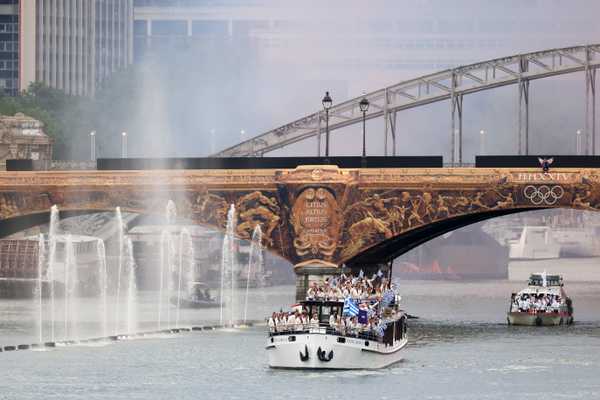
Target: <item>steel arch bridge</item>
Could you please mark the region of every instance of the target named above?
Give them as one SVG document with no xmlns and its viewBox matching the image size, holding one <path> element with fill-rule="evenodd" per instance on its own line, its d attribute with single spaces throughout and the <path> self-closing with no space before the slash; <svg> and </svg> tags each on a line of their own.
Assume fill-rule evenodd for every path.
<svg viewBox="0 0 600 400">
<path fill-rule="evenodd" d="M 578 72 L 585 72 L 585 121 L 584 142 L 585 154 L 595 154 L 596 142 L 596 71 L 600 66 L 600 44 L 586 45 L 540 51 L 490 60 L 451 69 L 401 82 L 333 106 L 329 111 L 329 131 L 361 123 L 363 118 L 358 104 L 365 96 L 371 105 L 365 119 L 384 118 L 384 132 L 385 156 L 389 153 L 388 145 L 391 141 L 391 153 L 395 156 L 397 129 L 396 112 L 450 99 L 449 117 L 451 121 L 451 163 L 462 163 L 462 120 L 464 95 L 509 85 L 516 85 L 518 92 L 518 155 L 529 154 L 529 81 Z M 321 139 L 325 125 L 325 112 L 319 111 L 230 147 L 214 155 L 220 157 L 262 156 L 266 153 L 315 136 L 319 138 L 319 156 Z"/>
</svg>

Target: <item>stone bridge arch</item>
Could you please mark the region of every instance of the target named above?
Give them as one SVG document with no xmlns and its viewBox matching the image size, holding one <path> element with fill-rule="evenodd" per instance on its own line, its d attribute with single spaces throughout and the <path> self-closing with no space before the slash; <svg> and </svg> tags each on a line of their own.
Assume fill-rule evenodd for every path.
<svg viewBox="0 0 600 400">
<path fill-rule="evenodd" d="M 64 212 L 105 211 L 120 206 L 124 211 L 163 215 L 167 201 L 171 200 L 176 204 L 178 215 L 195 223 L 224 230 L 229 206 L 235 205 L 237 221 L 235 233 L 239 238 L 249 239 L 256 224 L 260 224 L 264 233 L 264 244 L 267 249 L 291 262 L 299 276 L 337 273 L 342 265 L 382 262 L 421 243 L 426 239 L 463 225 L 500 215 L 527 210 L 562 207 L 589 210 L 600 210 L 600 169 L 556 169 L 547 173 L 531 168 L 389 168 L 345 169 L 322 166 L 301 166 L 294 169 L 227 170 L 84 171 L 72 172 L 0 172 L 0 224 L 47 212 L 54 203 Z"/>
<path fill-rule="evenodd" d="M 394 188 L 391 179 L 381 188 L 361 186 L 359 200 L 353 203 L 345 212 L 341 258 L 347 266 L 382 264 L 437 236 L 470 224 L 504 215 L 539 209 L 556 208 L 568 208 L 582 210 L 600 210 L 600 182 L 597 170 L 562 169 L 546 173 L 532 169 L 450 169 L 429 172 L 426 176 L 422 176 L 422 183 L 419 188 L 411 184 L 400 184 Z M 399 177 L 398 180 L 409 181 L 409 177 Z"/>
</svg>

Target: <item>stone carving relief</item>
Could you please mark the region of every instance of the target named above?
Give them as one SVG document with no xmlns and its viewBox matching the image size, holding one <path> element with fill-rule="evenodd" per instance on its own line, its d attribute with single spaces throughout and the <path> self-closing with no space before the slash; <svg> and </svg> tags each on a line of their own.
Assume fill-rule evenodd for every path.
<svg viewBox="0 0 600 400">
<path fill-rule="evenodd" d="M 281 219 L 279 215 L 281 210 L 276 197 L 259 191 L 253 191 L 249 193 L 241 195 L 239 198 L 228 201 L 223 194 L 209 193 L 201 194 L 197 196 L 192 208 L 193 219 L 199 222 L 219 227 L 224 230 L 227 222 L 227 214 L 231 204 L 233 202 L 235 206 L 237 221 L 236 231 L 237 237 L 250 240 L 256 225 L 260 225 L 263 232 L 263 239 L 267 245 L 273 245 L 273 232 L 280 224 Z"/>
<path fill-rule="evenodd" d="M 515 206 L 514 196 L 510 188 L 500 187 L 496 189 L 464 191 L 458 190 L 433 190 L 427 187 L 422 190 L 407 190 L 365 191 L 361 193 L 363 199 L 348 207 L 344 213 L 344 224 L 343 235 L 340 245 L 340 258 L 346 259 L 375 244 L 415 228 L 440 220 L 472 212 L 491 211 L 501 209 L 511 208 Z"/>
<path fill-rule="evenodd" d="M 281 220 L 280 215 L 280 207 L 275 197 L 268 197 L 259 191 L 255 191 L 240 197 L 236 203 L 236 209 L 238 216 L 238 223 L 236 230 L 239 237 L 250 240 L 256 225 L 260 225 L 263 232 L 263 237 L 271 246 L 273 243 L 272 235 L 274 230 L 279 226 Z"/>
</svg>

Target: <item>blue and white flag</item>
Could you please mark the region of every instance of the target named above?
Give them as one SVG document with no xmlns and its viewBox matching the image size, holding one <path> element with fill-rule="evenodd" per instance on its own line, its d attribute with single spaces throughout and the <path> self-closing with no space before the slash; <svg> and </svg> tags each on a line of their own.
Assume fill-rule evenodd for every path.
<svg viewBox="0 0 600 400">
<path fill-rule="evenodd" d="M 379 277 L 383 277 L 383 273 L 380 268 L 377 273 L 378 278 Z"/>
<path fill-rule="evenodd" d="M 354 316 L 358 315 L 359 311 L 359 309 L 355 302 L 349 297 L 347 297 L 344 302 L 343 310 L 343 314 L 345 315 Z"/>
<path fill-rule="evenodd" d="M 383 294 L 382 298 L 381 303 L 383 307 L 386 307 L 392 303 L 395 299 L 395 294 L 392 290 L 388 289 Z"/>
<path fill-rule="evenodd" d="M 361 280 L 364 276 L 364 271 L 361 269 L 359 273 L 359 277 Z"/>
<path fill-rule="evenodd" d="M 380 321 L 378 325 L 376 325 L 374 329 L 377 335 L 379 336 L 383 336 L 384 334 L 385 329 L 387 328 L 387 324 L 381 321 Z"/>
</svg>

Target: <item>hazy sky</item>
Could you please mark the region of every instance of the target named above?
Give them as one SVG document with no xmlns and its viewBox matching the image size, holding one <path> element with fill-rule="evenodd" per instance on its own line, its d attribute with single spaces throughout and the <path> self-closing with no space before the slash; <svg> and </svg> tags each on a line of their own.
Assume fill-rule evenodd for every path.
<svg viewBox="0 0 600 400">
<path fill-rule="evenodd" d="M 215 130 L 214 147 L 218 150 L 239 142 L 242 128 L 248 138 L 318 110 L 325 90 L 330 90 L 335 103 L 360 95 L 363 90 L 373 90 L 424 74 L 485 59 L 550 48 L 600 42 L 600 1 L 515 0 L 477 1 L 473 0 L 373 1 L 273 1 L 234 1 L 197 2 L 204 12 L 206 35 L 194 37 L 179 45 L 174 41 L 163 47 L 156 46 L 136 66 L 142 70 L 143 90 L 138 98 L 139 114 L 131 117 L 137 122 L 131 133 L 134 155 L 198 156 L 211 153 L 210 130 Z M 575 152 L 575 131 L 583 127 L 584 94 L 583 73 L 566 77 L 542 80 L 531 83 L 531 152 Z M 486 148 L 497 153 L 513 152 L 516 138 L 516 86 L 465 96 L 464 117 L 465 159 L 479 151 L 479 129 L 487 130 Z M 398 149 L 400 154 L 449 154 L 450 108 L 448 101 L 398 113 L 399 138 Z M 360 130 L 348 128 L 333 135 L 333 154 L 359 154 Z M 369 154 L 382 154 L 382 123 L 373 121 L 369 126 Z M 316 142 L 308 141 L 273 154 L 316 154 Z"/>
</svg>

